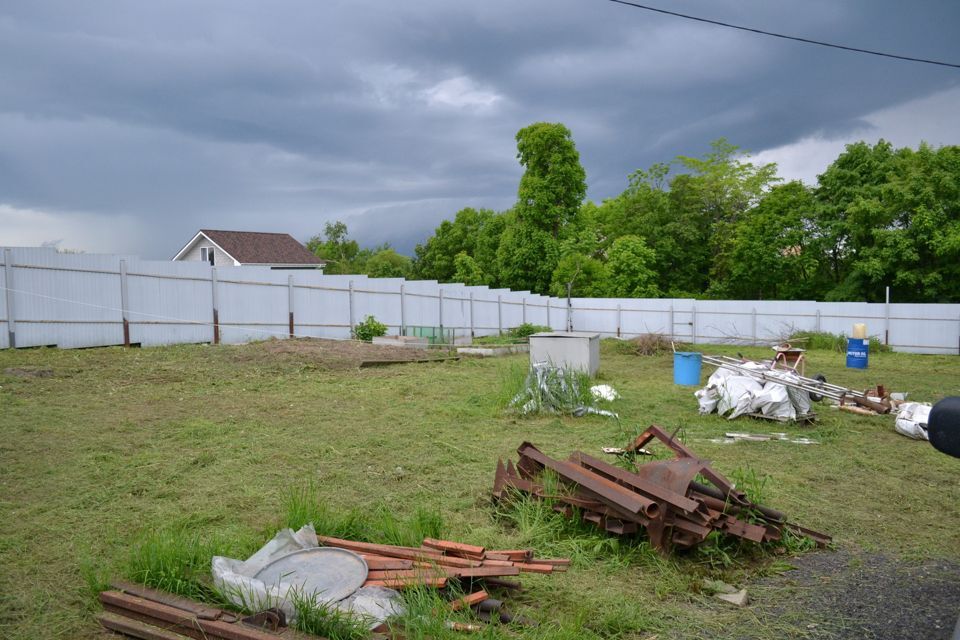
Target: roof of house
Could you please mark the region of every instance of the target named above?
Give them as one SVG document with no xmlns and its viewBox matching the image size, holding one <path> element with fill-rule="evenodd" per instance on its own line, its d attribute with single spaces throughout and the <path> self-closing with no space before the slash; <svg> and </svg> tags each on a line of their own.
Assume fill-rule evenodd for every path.
<svg viewBox="0 0 960 640">
<path fill-rule="evenodd" d="M 298 265 L 311 264 L 321 265 L 327 263 L 313 254 L 289 234 L 282 233 L 252 232 L 200 229 L 201 232 L 236 260 L 243 264 L 294 264 Z"/>
</svg>

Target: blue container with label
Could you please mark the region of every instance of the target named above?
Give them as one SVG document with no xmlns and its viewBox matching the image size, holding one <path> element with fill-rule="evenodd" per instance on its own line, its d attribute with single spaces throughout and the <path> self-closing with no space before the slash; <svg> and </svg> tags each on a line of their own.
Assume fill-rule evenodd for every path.
<svg viewBox="0 0 960 640">
<path fill-rule="evenodd" d="M 865 369 L 868 367 L 869 339 L 848 338 L 846 365 L 847 368 Z"/>
<path fill-rule="evenodd" d="M 702 359 L 701 353 L 697 352 L 674 352 L 674 383 L 678 385 L 699 386 L 700 382 Z"/>
</svg>

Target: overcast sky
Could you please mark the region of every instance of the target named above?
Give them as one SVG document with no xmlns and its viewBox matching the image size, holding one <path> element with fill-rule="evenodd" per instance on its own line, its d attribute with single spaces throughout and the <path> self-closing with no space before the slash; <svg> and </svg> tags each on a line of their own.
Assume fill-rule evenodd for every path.
<svg viewBox="0 0 960 640">
<path fill-rule="evenodd" d="M 342 219 L 361 244 L 389 243 L 405 253 L 463 206 L 506 209 L 514 202 L 520 170 L 515 157 L 515 131 L 535 121 L 561 121 L 571 129 L 588 175 L 589 198 L 598 201 L 622 192 L 629 172 L 681 154 L 700 155 L 720 136 L 781 167 L 781 176 L 812 181 L 850 140 L 887 138 L 899 146 L 960 144 L 960 70 L 872 57 L 724 29 L 596 0 L 446 0 L 96 1 L 4 0 L 0 6 L 0 246 L 57 243 L 63 248 L 169 258 L 200 228 L 283 231 L 305 241 L 331 220 Z M 890 0 L 656 0 L 657 6 L 764 29 L 891 53 L 960 62 L 960 1 L 936 0 L 914 3 Z"/>
</svg>

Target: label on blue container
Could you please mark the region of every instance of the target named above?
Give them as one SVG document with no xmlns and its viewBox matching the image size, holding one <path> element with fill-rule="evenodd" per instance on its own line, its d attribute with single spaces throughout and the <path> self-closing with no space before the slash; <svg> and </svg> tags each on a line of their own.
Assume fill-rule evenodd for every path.
<svg viewBox="0 0 960 640">
<path fill-rule="evenodd" d="M 847 368 L 857 368 L 862 369 L 867 368 L 868 364 L 869 346 L 869 339 L 861 339 L 849 338 L 848 340 L 846 364 Z"/>
</svg>

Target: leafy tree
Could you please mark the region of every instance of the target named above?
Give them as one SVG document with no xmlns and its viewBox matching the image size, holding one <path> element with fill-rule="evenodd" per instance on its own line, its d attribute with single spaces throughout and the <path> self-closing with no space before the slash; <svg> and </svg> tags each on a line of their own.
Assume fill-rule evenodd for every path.
<svg viewBox="0 0 960 640">
<path fill-rule="evenodd" d="M 374 253 L 366 262 L 364 266 L 364 272 L 371 277 L 386 278 L 397 278 L 406 277 L 410 274 L 411 268 L 411 259 L 407 256 L 402 255 L 398 253 L 392 248 L 385 246 Z"/>
<path fill-rule="evenodd" d="M 482 270 L 475 259 L 469 255 L 464 250 L 455 256 L 454 263 L 455 269 L 452 281 L 472 286 L 485 284 L 485 278 Z"/>
<path fill-rule="evenodd" d="M 540 230 L 549 231 L 554 238 L 558 238 L 562 227 L 574 219 L 586 194 L 586 176 L 570 132 L 562 123 L 534 123 L 520 130 L 516 135 L 518 160 L 525 170 L 519 184 L 516 211 L 519 222 Z"/>
<path fill-rule="evenodd" d="M 821 258 L 811 245 L 811 222 L 814 217 L 817 204 L 811 190 L 800 182 L 795 181 L 772 188 L 757 205 L 746 212 L 734 226 L 729 255 L 729 276 L 725 281 L 712 283 L 711 293 L 718 296 L 739 299 L 802 299 L 816 295 L 816 277 Z"/>
<path fill-rule="evenodd" d="M 608 272 L 604 263 L 595 258 L 574 252 L 570 252 L 561 257 L 552 275 L 552 279 L 549 294 L 559 297 L 567 297 L 567 283 L 572 283 L 570 294 L 574 297 L 602 297 L 606 294 Z"/>
<path fill-rule="evenodd" d="M 656 274 L 649 266 L 655 262 L 656 257 L 654 251 L 649 248 L 640 236 L 626 235 L 616 239 L 611 246 L 607 263 L 609 273 L 608 284 L 608 294 L 613 297 L 656 297 L 660 295 L 656 282 Z"/>
<path fill-rule="evenodd" d="M 512 224 L 505 229 L 498 250 L 499 281 L 502 285 L 544 293 L 548 291 L 560 252 L 559 240 L 565 226 L 574 221 L 586 192 L 585 173 L 569 130 L 563 124 L 535 123 L 517 132 L 517 158 L 525 169 L 518 188 L 518 200 L 512 216 Z"/>
<path fill-rule="evenodd" d="M 553 271 L 559 258 L 559 243 L 550 233 L 521 223 L 517 223 L 505 229 L 497 253 L 499 272 L 499 278 L 501 285 L 517 290 L 527 290 L 538 293 L 544 293 L 548 291 L 552 278 Z"/>
<path fill-rule="evenodd" d="M 361 251 L 356 241 L 348 239 L 346 224 L 340 221 L 325 223 L 323 238 L 317 234 L 307 241 L 306 247 L 315 255 L 329 262 L 323 271 L 329 274 L 338 274 L 357 273 L 353 269 L 353 263 Z"/>
<path fill-rule="evenodd" d="M 469 207 L 459 211 L 453 221 L 445 220 L 435 229 L 433 236 L 427 239 L 425 243 L 416 246 L 413 273 L 420 278 L 448 282 L 454 280 L 455 266 L 455 257 L 462 252 L 473 257 L 482 238 L 487 241 L 488 235 L 484 227 L 491 226 L 495 228 L 501 227 L 494 221 L 499 215 L 488 209 L 477 210 Z M 495 234 L 498 239 L 502 228 Z M 491 262 L 493 256 L 488 256 Z M 495 256 L 496 247 L 493 251 Z"/>
</svg>

